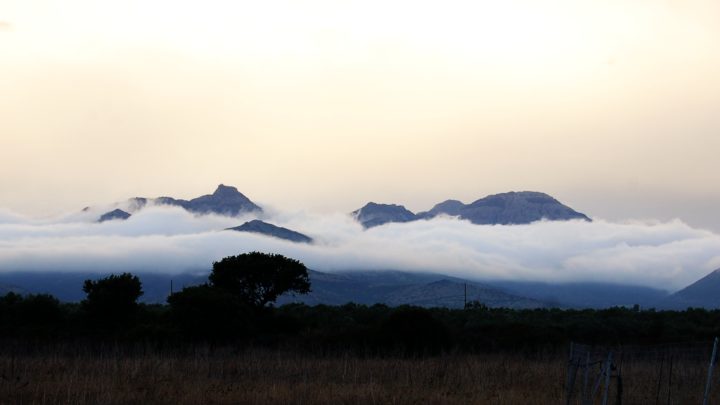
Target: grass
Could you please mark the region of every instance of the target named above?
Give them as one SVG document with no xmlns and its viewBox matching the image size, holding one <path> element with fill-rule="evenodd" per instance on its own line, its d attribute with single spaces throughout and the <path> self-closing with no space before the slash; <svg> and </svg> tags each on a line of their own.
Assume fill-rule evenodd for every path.
<svg viewBox="0 0 720 405">
<path fill-rule="evenodd" d="M 495 404 L 563 404 L 567 362 L 564 355 L 539 355 L 530 358 L 516 354 L 445 355 L 427 358 L 384 358 L 349 355 L 322 356 L 291 352 L 255 349 L 240 352 L 200 348 L 181 354 L 154 351 L 125 354 L 118 350 L 72 353 L 68 350 L 59 350 L 55 353 L 0 354 L 0 402 L 16 404 L 132 404 L 138 403 L 177 404 Z M 657 396 L 659 363 L 646 359 L 623 364 L 624 404 L 654 404 Z M 676 362 L 671 386 L 671 404 L 700 404 L 708 364 L 698 362 Z M 667 403 L 667 384 L 663 383 L 660 403 Z M 660 379 L 667 382 L 667 364 Z M 720 397 L 716 392 L 712 400 L 719 401 Z M 613 401 L 616 384 L 610 394 Z"/>
</svg>

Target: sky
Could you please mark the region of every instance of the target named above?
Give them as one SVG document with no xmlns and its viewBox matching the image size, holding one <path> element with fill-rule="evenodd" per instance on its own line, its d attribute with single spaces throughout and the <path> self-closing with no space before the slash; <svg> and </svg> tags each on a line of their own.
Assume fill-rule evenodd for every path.
<svg viewBox="0 0 720 405">
<path fill-rule="evenodd" d="M 699 0 L 639 0 L 375 1 L 311 0 L 305 1 L 37 0 L 4 0 L 0 5 L 0 208 L 34 218 L 52 217 L 93 204 L 114 202 L 134 196 L 190 198 L 212 192 L 218 183 L 234 185 L 254 201 L 301 212 L 347 213 L 370 201 L 402 204 L 417 212 L 449 198 L 470 202 L 491 193 L 525 190 L 543 191 L 593 218 L 610 221 L 658 221 L 720 232 L 720 169 L 716 153 L 720 150 L 720 2 Z"/>
</svg>

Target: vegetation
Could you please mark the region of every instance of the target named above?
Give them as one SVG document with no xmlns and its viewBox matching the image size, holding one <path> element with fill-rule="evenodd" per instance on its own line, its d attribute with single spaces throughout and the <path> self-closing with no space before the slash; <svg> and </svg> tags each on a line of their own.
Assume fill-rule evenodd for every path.
<svg viewBox="0 0 720 405">
<path fill-rule="evenodd" d="M 110 347 L 101 354 L 63 346 L 48 348 L 46 353 L 13 354 L 7 346 L 0 348 L 0 369 L 6 378 L 0 381 L 0 397 L 3 403 L 71 404 L 119 404 L 140 403 L 187 404 L 355 404 L 359 403 L 402 404 L 554 404 L 564 403 L 564 385 L 568 353 L 561 352 L 529 356 L 515 353 L 447 354 L 425 358 L 375 357 L 348 354 L 328 356 L 291 351 L 221 348 L 199 345 L 188 351 L 145 350 L 143 346 L 132 350 Z M 624 404 L 654 404 L 659 396 L 660 403 L 701 404 L 707 362 L 674 363 L 673 384 L 667 385 L 667 363 L 662 374 L 657 362 L 643 360 L 624 365 Z M 720 400 L 720 389 L 713 391 L 710 404 Z M 611 391 L 611 403 L 615 403 L 615 392 Z M 659 376 L 664 381 L 658 390 Z M 581 404 L 577 398 L 571 403 Z"/>
<path fill-rule="evenodd" d="M 138 304 L 143 289 L 138 277 L 127 273 L 84 282 L 83 289 L 88 296 L 80 303 L 62 303 L 50 295 L 0 295 L 0 397 L 12 403 L 309 403 L 413 403 L 424 402 L 461 403 L 559 403 L 562 397 L 570 341 L 613 347 L 699 341 L 707 342 L 720 334 L 720 312 L 692 308 L 682 312 L 615 308 L 600 310 L 535 309 L 531 310 L 492 309 L 475 302 L 463 309 L 373 306 L 350 304 L 338 306 L 292 304 L 274 308 L 273 301 L 285 292 L 304 293 L 310 288 L 305 265 L 282 256 L 256 253 L 226 258 L 214 264 L 207 284 L 187 287 L 169 297 L 167 306 Z M 666 390 L 676 403 L 698 402 L 708 354 L 690 359 L 665 350 L 661 361 L 674 361 L 674 380 L 656 369 L 658 356 L 626 358 L 624 398 L 627 403 L 649 403 Z"/>
<path fill-rule="evenodd" d="M 481 305 L 461 309 L 373 306 L 350 304 L 339 306 L 292 304 L 276 307 L 256 308 L 230 292 L 208 284 L 188 287 L 168 298 L 168 305 L 149 305 L 133 303 L 137 290 L 132 288 L 125 298 L 96 298 L 106 283 L 97 281 L 82 304 L 62 303 L 48 295 L 20 295 L 12 293 L 0 297 L 0 340 L 33 339 L 70 342 L 80 340 L 90 343 L 127 342 L 179 345 L 203 343 L 230 344 L 240 347 L 254 346 L 294 348 L 322 353 L 345 352 L 382 355 L 391 353 L 434 354 L 445 352 L 478 352 L 564 350 L 571 341 L 602 345 L 653 344 L 673 342 L 708 341 L 720 334 L 720 311 L 700 309 L 677 311 L 636 310 L 629 308 L 613 308 L 601 310 L 573 310 L 551 309 L 519 310 L 485 308 Z M 114 299 L 129 311 L 125 316 L 109 303 Z"/>
<path fill-rule="evenodd" d="M 128 273 L 117 275 L 112 275 L 96 281 L 86 280 L 83 285 L 83 290 L 88 296 L 81 304 L 87 316 L 87 320 L 102 326 L 124 326 L 134 320 L 138 310 L 137 300 L 143 293 L 141 283 L 138 277 Z"/>
<path fill-rule="evenodd" d="M 307 268 L 299 261 L 275 254 L 266 254 L 258 252 L 245 254 L 227 257 L 218 262 L 213 263 L 213 269 L 209 276 L 210 285 L 216 289 L 223 290 L 238 297 L 242 303 L 257 308 L 261 308 L 274 301 L 281 295 L 288 292 L 303 294 L 310 292 L 310 283 Z"/>
</svg>

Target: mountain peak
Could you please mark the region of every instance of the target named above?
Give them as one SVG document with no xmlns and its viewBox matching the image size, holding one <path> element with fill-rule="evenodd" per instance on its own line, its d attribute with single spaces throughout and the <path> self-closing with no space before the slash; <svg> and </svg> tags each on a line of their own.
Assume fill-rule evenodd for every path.
<svg viewBox="0 0 720 405">
<path fill-rule="evenodd" d="M 215 191 L 214 191 L 212 195 L 218 197 L 227 197 L 236 196 L 240 194 L 241 194 L 236 187 L 231 186 L 227 186 L 223 184 L 219 184 Z"/>
<path fill-rule="evenodd" d="M 417 216 L 412 212 L 408 210 L 402 205 L 390 204 L 381 204 L 370 202 L 352 213 L 355 219 L 359 221 L 365 228 L 369 228 L 391 222 L 408 222 L 416 220 Z"/>
<path fill-rule="evenodd" d="M 430 210 L 426 212 L 422 212 L 417 214 L 419 218 L 426 219 L 432 218 L 439 215 L 458 216 L 460 215 L 460 211 L 465 207 L 465 204 L 460 201 L 451 199 L 437 204 Z"/>
<path fill-rule="evenodd" d="M 118 210 L 107 213 L 101 217 L 102 220 L 117 219 L 126 219 L 130 214 L 142 209 L 149 203 L 160 205 L 178 206 L 194 214 L 214 214 L 234 216 L 250 213 L 262 212 L 262 208 L 254 203 L 244 195 L 238 191 L 236 187 L 220 184 L 212 194 L 207 194 L 190 200 L 178 199 L 171 197 L 160 197 L 151 199 L 140 197 L 131 198 L 125 204 L 115 204 L 125 208 L 126 211 Z"/>
<path fill-rule="evenodd" d="M 97 222 L 102 222 L 114 220 L 125 220 L 129 218 L 131 214 L 127 212 L 120 209 L 116 209 L 102 215 Z"/>
</svg>

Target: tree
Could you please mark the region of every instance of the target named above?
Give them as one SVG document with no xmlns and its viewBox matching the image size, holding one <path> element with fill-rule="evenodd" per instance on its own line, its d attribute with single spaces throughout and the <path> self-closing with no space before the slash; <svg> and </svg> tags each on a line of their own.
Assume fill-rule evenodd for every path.
<svg viewBox="0 0 720 405">
<path fill-rule="evenodd" d="M 135 314 L 138 308 L 137 299 L 143 294 L 142 285 L 138 277 L 129 273 L 123 273 L 119 275 L 112 274 L 105 278 L 96 281 L 90 280 L 85 280 L 83 287 L 83 291 L 87 294 L 87 298 L 82 302 L 82 307 L 87 313 L 91 320 L 103 323 L 120 323 L 130 320 Z"/>
<path fill-rule="evenodd" d="M 274 301 L 281 295 L 287 292 L 303 294 L 310 292 L 310 283 L 307 268 L 299 261 L 276 254 L 268 254 L 256 252 L 226 257 L 218 262 L 214 262 L 212 271 L 209 278 L 212 287 L 224 290 L 236 296 L 244 303 L 252 307 L 261 308 Z"/>
</svg>

